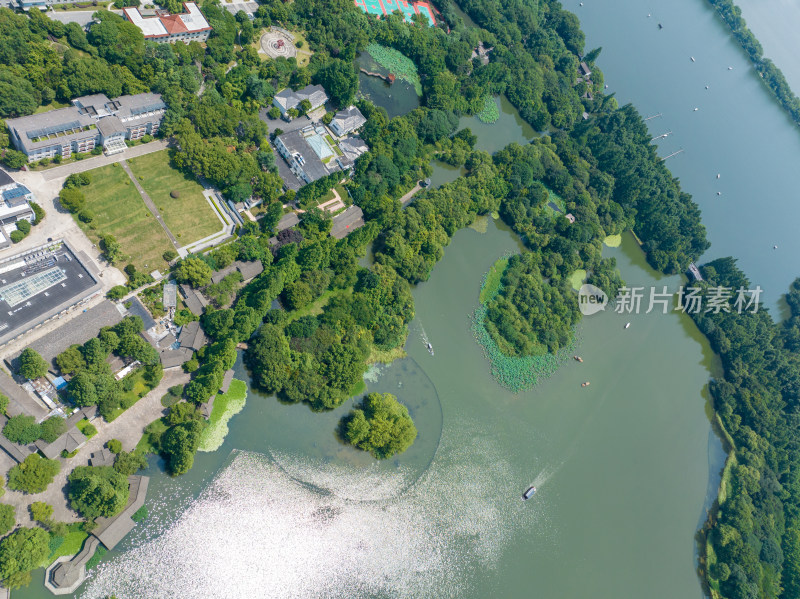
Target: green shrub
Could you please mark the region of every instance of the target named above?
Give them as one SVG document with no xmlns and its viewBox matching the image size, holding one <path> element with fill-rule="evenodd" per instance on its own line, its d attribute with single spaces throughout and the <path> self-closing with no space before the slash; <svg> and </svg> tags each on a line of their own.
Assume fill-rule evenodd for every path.
<svg viewBox="0 0 800 599">
<path fill-rule="evenodd" d="M 51 520 L 53 513 L 53 507 L 47 503 L 38 501 L 32 503 L 29 507 L 31 518 L 39 523 L 46 524 Z"/>
<path fill-rule="evenodd" d="M 107 297 L 112 300 L 118 300 L 125 296 L 128 292 L 128 288 L 123 285 L 118 285 L 111 288 L 107 293 Z"/>
<path fill-rule="evenodd" d="M 114 454 L 119 454 L 122 450 L 122 444 L 120 440 L 115 439 L 111 439 L 106 443 L 106 447 Z"/>
<path fill-rule="evenodd" d="M 13 243 L 17 243 L 21 241 L 25 238 L 25 234 L 18 230 L 16 230 L 11 232 L 10 237 L 10 238 Z"/>
</svg>

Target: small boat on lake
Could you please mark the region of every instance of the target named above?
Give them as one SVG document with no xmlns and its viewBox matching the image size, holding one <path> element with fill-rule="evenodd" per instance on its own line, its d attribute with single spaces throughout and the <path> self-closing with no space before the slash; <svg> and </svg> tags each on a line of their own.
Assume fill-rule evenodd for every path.
<svg viewBox="0 0 800 599">
<path fill-rule="evenodd" d="M 431 343 L 428 342 L 426 345 L 427 349 L 432 356 L 434 355 L 434 351 Z"/>
<path fill-rule="evenodd" d="M 631 323 L 629 322 L 625 324 L 624 328 L 627 329 L 631 326 Z"/>
<path fill-rule="evenodd" d="M 590 383 L 591 382 L 587 381 L 583 383 L 582 382 L 581 387 L 586 387 L 590 385 Z"/>
<path fill-rule="evenodd" d="M 534 496 L 536 494 L 537 490 L 535 486 L 530 486 L 522 495 L 523 500 L 527 500 Z"/>
<path fill-rule="evenodd" d="M 694 56 L 690 57 L 692 62 L 696 62 L 694 57 L 692 57 Z"/>
<path fill-rule="evenodd" d="M 583 359 L 579 356 L 576 355 L 572 357 L 577 361 L 581 363 L 583 362 Z"/>
</svg>

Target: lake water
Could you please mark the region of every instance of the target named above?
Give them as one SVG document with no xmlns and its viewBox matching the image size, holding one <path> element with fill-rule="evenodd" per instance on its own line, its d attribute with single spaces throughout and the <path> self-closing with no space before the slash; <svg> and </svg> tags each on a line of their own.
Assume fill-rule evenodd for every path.
<svg viewBox="0 0 800 599">
<path fill-rule="evenodd" d="M 599 63 L 611 92 L 615 92 L 620 105 L 631 102 L 646 116 L 664 114 L 648 122 L 654 136 L 673 131 L 658 147 L 662 157 L 681 149 L 686 150 L 666 163 L 700 207 L 712 246 L 703 260 L 732 255 L 754 283 L 759 283 L 769 304 L 774 307 L 793 279 L 800 274 L 796 258 L 800 251 L 798 200 L 795 166 L 800 155 L 800 133 L 776 103 L 729 30 L 706 0 L 677 0 L 670 2 L 615 0 L 609 2 L 568 0 L 563 5 L 578 15 L 587 40 L 586 48 L 603 47 Z"/>
<path fill-rule="evenodd" d="M 371 76 L 359 71 L 359 95 L 371 101 L 376 105 L 384 108 L 390 118 L 406 114 L 420 105 L 420 99 L 413 86 L 402 80 L 398 79 L 391 85 L 379 77 Z M 356 59 L 357 66 L 371 72 L 379 73 L 383 75 L 388 74 L 388 70 L 379 65 L 368 52 L 364 51 Z"/>
<path fill-rule="evenodd" d="M 764 50 L 764 56 L 771 59 L 783 72 L 789 84 L 796 94 L 800 89 L 800 65 L 797 61 L 797 57 L 800 52 L 800 41 L 797 34 L 797 26 L 800 22 L 800 4 L 792 0 L 739 0 L 735 3 L 741 8 L 743 17 L 746 21 L 749 28 L 760 42 Z"/>
<path fill-rule="evenodd" d="M 421 430 L 419 444 L 397 460 L 377 465 L 334 440 L 333 427 L 346 408 L 322 415 L 251 392 L 245 409 L 230 421 L 231 432 L 219 452 L 198 455 L 194 470 L 174 481 L 162 475 L 152 459 L 149 521 L 136 529 L 77 596 L 162 597 L 464 597 L 517 596 L 617 598 L 646 594 L 655 598 L 699 597 L 694 536 L 714 495 L 721 453 L 706 416 L 706 383 L 717 366 L 709 348 L 689 319 L 679 314 L 624 316 L 608 311 L 582 320 L 576 351 L 585 362 L 570 362 L 532 391 L 514 395 L 496 386 L 469 328 L 483 274 L 500 255 L 519 250 L 517 238 L 494 223 L 484 235 L 467 228 L 456 235 L 429 281 L 414 289 L 417 316 L 407 346 L 409 357 L 384 370 L 368 389 L 393 392 L 410 404 Z M 774 302 L 795 275 L 797 212 L 791 178 L 798 155 L 798 135 L 749 68 L 746 59 L 705 3 L 690 0 L 644 5 L 631 1 L 567 3 L 581 17 L 589 47 L 603 45 L 600 65 L 621 102 L 634 101 L 643 113 L 665 115 L 650 122 L 654 135 L 673 130 L 661 149 L 663 156 L 684 147 L 668 164 L 701 205 L 713 246 L 708 256 L 733 255 Z M 679 277 L 662 277 L 648 268 L 635 242 L 626 234 L 622 247 L 604 252 L 615 257 L 628 285 L 678 287 Z M 35 585 L 13 594 L 16 599 L 50 596 Z M 533 482 L 540 490 L 534 500 L 522 503 L 520 493 Z M 430 357 L 422 341 L 423 331 L 437 352 Z"/>
</svg>

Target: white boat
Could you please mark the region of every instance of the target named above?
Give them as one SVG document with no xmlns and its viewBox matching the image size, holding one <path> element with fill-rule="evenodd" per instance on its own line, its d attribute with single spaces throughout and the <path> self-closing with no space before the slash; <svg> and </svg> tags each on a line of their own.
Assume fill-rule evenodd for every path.
<svg viewBox="0 0 800 599">
<path fill-rule="evenodd" d="M 625 324 L 624 328 L 627 329 L 631 326 L 631 323 L 629 322 Z"/>
<path fill-rule="evenodd" d="M 695 62 L 695 58 L 693 56 L 691 57 L 690 57 L 692 62 Z"/>
<path fill-rule="evenodd" d="M 434 355 L 434 351 L 431 343 L 427 343 L 427 345 L 426 346 L 429 352 L 432 356 Z"/>
<path fill-rule="evenodd" d="M 523 500 L 527 500 L 534 496 L 536 494 L 537 490 L 535 486 L 530 486 L 522 495 Z"/>
</svg>

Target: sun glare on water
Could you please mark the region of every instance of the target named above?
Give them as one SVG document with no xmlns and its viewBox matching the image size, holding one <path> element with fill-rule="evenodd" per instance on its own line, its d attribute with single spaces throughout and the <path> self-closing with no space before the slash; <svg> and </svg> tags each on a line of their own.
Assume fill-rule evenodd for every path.
<svg viewBox="0 0 800 599">
<path fill-rule="evenodd" d="M 509 535 L 532 527 L 539 511 L 533 504 L 522 510 L 515 478 L 494 444 L 473 429 L 471 437 L 457 442 L 444 438 L 430 469 L 416 482 L 411 482 L 400 467 L 396 472 L 313 462 L 285 455 L 273 457 L 240 451 L 175 522 L 165 524 L 162 533 L 95 569 L 80 598 L 101 599 L 112 593 L 120 599 L 201 599 L 305 598 L 418 597 L 456 597 L 464 594 L 474 573 L 497 566 Z"/>
</svg>

